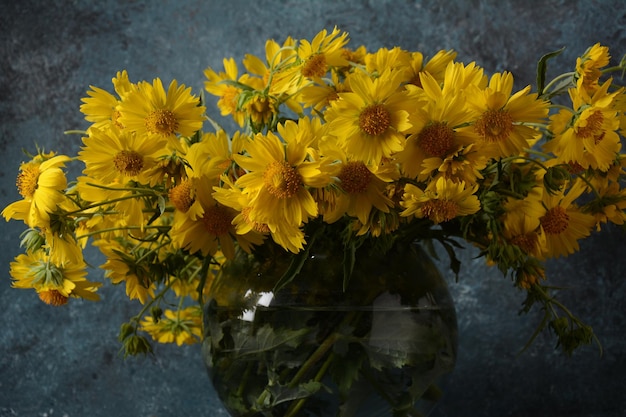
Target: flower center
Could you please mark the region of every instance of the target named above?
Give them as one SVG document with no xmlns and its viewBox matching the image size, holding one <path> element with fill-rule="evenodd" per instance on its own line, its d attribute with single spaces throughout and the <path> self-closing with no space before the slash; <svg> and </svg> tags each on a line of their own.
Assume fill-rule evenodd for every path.
<svg viewBox="0 0 626 417">
<path fill-rule="evenodd" d="M 583 127 L 581 122 L 577 130 L 577 136 L 580 138 L 589 138 L 595 136 L 597 141 L 598 136 L 601 136 L 600 132 L 604 119 L 603 115 L 600 111 L 596 111 L 591 114 L 585 121 L 585 125 Z"/>
<path fill-rule="evenodd" d="M 45 290 L 47 291 L 42 291 L 38 293 L 40 299 L 45 303 L 49 305 L 58 306 L 65 305 L 68 301 L 68 297 L 62 295 L 59 291 L 55 290 Z"/>
<path fill-rule="evenodd" d="M 443 159 L 448 154 L 454 143 L 454 132 L 446 123 L 440 122 L 435 122 L 425 127 L 419 134 L 417 142 L 419 145 L 429 157 L 438 157 Z"/>
<path fill-rule="evenodd" d="M 273 196 L 280 199 L 292 197 L 294 195 L 299 191 L 303 184 L 301 175 L 297 171 L 297 170 L 289 165 L 287 161 L 274 161 L 270 163 L 263 176 L 265 186 L 266 186 L 269 193 Z"/>
<path fill-rule="evenodd" d="M 195 199 L 192 196 L 192 190 L 193 192 L 191 181 L 186 180 L 171 188 L 169 192 L 169 198 L 172 203 L 176 209 L 184 213 L 188 211 Z"/>
<path fill-rule="evenodd" d="M 325 56 L 323 53 L 318 53 L 308 58 L 303 67 L 301 73 L 306 77 L 321 77 L 325 75 L 328 69 Z"/>
<path fill-rule="evenodd" d="M 351 161 L 343 165 L 339 174 L 338 177 L 341 183 L 342 189 L 348 193 L 353 194 L 357 194 L 364 193 L 367 189 L 371 181 L 372 174 L 365 164 L 359 161 Z"/>
<path fill-rule="evenodd" d="M 225 87 L 225 89 L 223 94 L 220 99 L 218 104 L 228 111 L 228 114 L 235 114 L 237 111 L 237 99 L 239 95 L 240 90 L 231 86 Z"/>
<path fill-rule="evenodd" d="M 359 115 L 359 128 L 365 133 L 372 136 L 376 136 L 384 133 L 389 127 L 391 123 L 391 117 L 389 111 L 381 104 L 374 104 L 365 108 Z"/>
<path fill-rule="evenodd" d="M 508 138 L 513 128 L 513 121 L 508 111 L 504 110 L 488 110 L 475 122 L 475 130 L 485 141 L 494 143 L 502 141 Z"/>
<path fill-rule="evenodd" d="M 569 216 L 564 208 L 560 206 L 556 206 L 547 211 L 547 212 L 544 216 L 540 218 L 540 222 L 543 227 L 544 231 L 548 234 L 552 234 L 554 235 L 562 233 L 566 230 L 569 224 Z"/>
<path fill-rule="evenodd" d="M 530 234 L 526 234 L 515 236 L 509 241 L 514 245 L 518 246 L 520 249 L 526 253 L 533 253 L 535 250 L 537 242 L 537 235 L 533 233 L 528 233 Z"/>
<path fill-rule="evenodd" d="M 142 155 L 132 150 L 122 150 L 116 154 L 113 160 L 115 167 L 119 173 L 129 176 L 134 176 L 140 173 L 143 167 L 144 163 Z"/>
<path fill-rule="evenodd" d="M 151 112 L 145 119 L 146 130 L 150 133 L 166 136 L 172 136 L 178 128 L 178 122 L 175 115 L 171 110 L 165 109 L 159 109 Z"/>
<path fill-rule="evenodd" d="M 121 130 L 124 129 L 124 126 L 119 120 L 121 116 L 121 112 L 118 110 L 114 110 L 111 117 L 113 123 L 117 128 Z"/>
<path fill-rule="evenodd" d="M 25 165 L 18 175 L 16 180 L 16 184 L 18 191 L 22 197 L 27 198 L 32 197 L 37 188 L 38 184 L 39 170 L 39 166 L 34 164 Z"/>
<path fill-rule="evenodd" d="M 249 216 L 251 211 L 252 211 L 252 207 L 247 206 L 249 207 L 245 207 L 241 210 L 241 214 L 247 223 L 251 225 L 254 230 L 260 233 L 270 233 L 270 230 L 268 225 L 264 223 L 260 223 L 251 221 Z"/>
<path fill-rule="evenodd" d="M 432 221 L 437 224 L 443 222 L 448 221 L 456 217 L 457 211 L 457 204 L 453 201 L 440 199 L 428 200 L 421 209 L 424 216 Z"/>
<path fill-rule="evenodd" d="M 202 220 L 203 223 L 207 232 L 215 236 L 222 236 L 228 234 L 231 227 L 231 224 L 233 217 L 228 209 L 224 207 L 215 205 L 205 210 Z"/>
</svg>

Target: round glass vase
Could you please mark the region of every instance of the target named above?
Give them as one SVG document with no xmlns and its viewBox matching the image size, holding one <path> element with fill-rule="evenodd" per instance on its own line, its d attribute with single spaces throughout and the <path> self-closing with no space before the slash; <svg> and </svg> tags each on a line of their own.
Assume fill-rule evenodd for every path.
<svg viewBox="0 0 626 417">
<path fill-rule="evenodd" d="M 318 245 L 299 257 L 293 257 L 280 250 L 256 256 L 240 253 L 234 260 L 227 262 L 211 286 L 211 297 L 206 304 L 203 355 L 214 387 L 225 408 L 233 417 L 254 416 L 290 417 L 299 416 L 315 417 L 336 416 L 346 417 L 421 416 L 429 413 L 440 394 L 436 382 L 455 367 L 457 345 L 457 326 L 454 306 L 445 281 L 431 259 L 418 244 L 396 244 L 387 251 L 361 247 L 353 255 L 345 256 L 340 245 L 330 243 L 323 246 Z M 346 274 L 346 266 L 352 264 L 352 274 Z"/>
</svg>

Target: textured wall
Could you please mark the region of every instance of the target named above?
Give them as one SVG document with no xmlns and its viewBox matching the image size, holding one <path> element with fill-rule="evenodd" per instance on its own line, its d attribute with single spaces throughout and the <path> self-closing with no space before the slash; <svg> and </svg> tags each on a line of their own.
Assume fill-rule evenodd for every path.
<svg viewBox="0 0 626 417">
<path fill-rule="evenodd" d="M 536 61 L 543 53 L 568 46 L 558 61 L 560 71 L 571 69 L 577 55 L 597 41 L 610 46 L 617 59 L 626 52 L 626 7 L 622 0 L 504 1 L 470 0 L 425 2 L 406 0 L 343 1 L 145 0 L 70 1 L 2 0 L 0 15 L 0 148 L 4 159 L 0 168 L 2 208 L 19 197 L 13 183 L 24 148 L 34 152 L 34 144 L 64 153 L 76 152 L 79 144 L 75 136 L 63 136 L 63 130 L 87 126 L 77 108 L 89 84 L 109 89 L 116 71 L 127 68 L 132 81 L 160 77 L 168 83 L 173 77 L 200 92 L 205 66 L 221 67 L 222 58 L 233 56 L 240 62 L 246 52 L 261 54 L 267 37 L 282 41 L 288 34 L 298 38 L 311 38 L 318 30 L 336 25 L 350 33 L 353 47 L 364 43 L 371 50 L 398 45 L 430 55 L 442 48 L 455 48 L 461 61 L 475 61 L 489 72 L 506 69 L 514 73 L 519 88 L 533 82 Z M 524 294 L 512 290 L 510 282 L 466 253 L 459 284 L 448 274 L 458 309 L 460 346 L 457 370 L 446 380 L 447 396 L 433 416 L 582 416 L 609 417 L 626 415 L 624 393 L 626 366 L 624 257 L 626 234 L 609 228 L 583 244 L 579 254 L 570 259 L 551 262 L 547 268 L 554 284 L 570 287 L 560 297 L 593 326 L 605 349 L 602 359 L 594 347 L 582 349 L 569 360 L 553 350 L 554 339 L 543 334 L 525 354 L 515 356 L 533 330 L 539 314 L 516 315 Z M 156 358 L 120 358 L 116 336 L 120 323 L 136 312 L 137 305 L 126 302 L 123 288 L 105 288 L 100 303 L 74 301 L 61 309 L 44 306 L 31 291 L 10 290 L 9 263 L 19 252 L 20 223 L 1 223 L 0 279 L 0 417 L 73 416 L 159 417 L 224 415 L 210 386 L 196 346 L 180 349 L 158 346 Z M 94 269 L 93 278 L 101 277 L 101 271 Z"/>
</svg>

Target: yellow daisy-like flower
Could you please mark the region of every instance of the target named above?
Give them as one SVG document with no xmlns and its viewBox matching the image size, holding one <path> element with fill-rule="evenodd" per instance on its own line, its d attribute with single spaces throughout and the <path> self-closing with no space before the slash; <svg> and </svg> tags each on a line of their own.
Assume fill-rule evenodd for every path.
<svg viewBox="0 0 626 417">
<path fill-rule="evenodd" d="M 121 72 L 117 72 L 116 77 L 112 80 L 117 97 L 105 90 L 94 86 L 90 86 L 91 91 L 87 91 L 88 97 L 81 99 L 83 103 L 80 107 L 80 111 L 84 114 L 86 120 L 93 123 L 91 127 L 102 129 L 108 129 L 112 125 L 119 129 L 123 129 L 124 126 L 119 122 L 120 113 L 117 107 L 120 103 L 121 97 L 125 96 L 133 87 L 128 78 L 127 70 Z"/>
<path fill-rule="evenodd" d="M 517 246 L 525 253 L 537 258 L 541 258 L 546 248 L 546 243 L 545 236 L 540 231 L 540 217 L 545 213 L 545 209 L 542 204 L 543 188 L 536 187 L 523 199 L 508 198 L 504 205 L 505 213 L 502 220 L 503 225 L 502 230 L 503 237 L 510 243 Z"/>
<path fill-rule="evenodd" d="M 186 344 L 193 344 L 199 342 L 202 338 L 202 309 L 198 306 L 191 306 L 176 311 L 168 309 L 164 310 L 164 316 L 156 320 L 151 316 L 145 316 L 140 325 L 140 329 L 150 334 L 153 339 L 159 343 L 175 343 L 179 346 Z"/>
<path fill-rule="evenodd" d="M 539 123 L 545 120 L 548 114 L 548 103 L 539 99 L 536 93 L 530 93 L 530 85 L 511 96 L 514 82 L 512 74 L 507 72 L 493 74 L 489 82 L 489 86 L 483 90 L 477 88 L 469 89 L 467 97 L 469 107 L 479 115 L 473 126 L 469 128 L 485 143 L 485 151 L 488 156 L 496 158 L 519 155 L 532 146 L 538 134 L 537 130 L 524 123 Z"/>
<path fill-rule="evenodd" d="M 371 167 L 359 160 L 351 160 L 344 155 L 338 160 L 341 162 L 339 171 L 337 175 L 338 182 L 335 188 L 328 191 L 334 192 L 333 206 L 328 208 L 323 214 L 324 221 L 328 223 L 334 223 L 345 215 L 357 218 L 362 225 L 368 225 L 373 211 L 388 213 L 394 205 L 393 200 L 386 193 L 388 184 L 397 174 L 396 167 L 392 164 L 387 164 L 376 167 Z"/>
<path fill-rule="evenodd" d="M 298 57 L 302 60 L 302 64 L 299 69 L 302 76 L 312 79 L 319 79 L 325 76 L 330 67 L 341 67 L 349 64 L 343 53 L 343 47 L 349 42 L 348 33 L 340 31 L 336 26 L 330 34 L 325 29 L 321 31 L 315 36 L 311 42 L 307 40 L 300 40 L 297 51 Z"/>
<path fill-rule="evenodd" d="M 473 214 L 480 210 L 480 202 L 474 193 L 477 189 L 477 186 L 467 187 L 461 182 L 457 183 L 440 177 L 436 182 L 430 183 L 427 188 L 423 190 L 412 184 L 405 184 L 405 191 L 400 204 L 404 209 L 400 214 L 405 217 L 412 216 L 419 218 L 426 218 L 437 224 L 451 220 L 457 217 Z"/>
<path fill-rule="evenodd" d="M 158 138 L 149 138 L 131 133 L 126 130 L 110 129 L 102 131 L 96 128 L 92 128 L 88 137 L 83 138 L 84 146 L 78 154 L 78 158 L 85 163 L 84 174 L 97 179 L 106 184 L 117 182 L 124 184 L 130 180 L 145 184 L 155 185 L 162 180 L 162 172 L 158 168 L 160 158 L 168 153 L 166 149 L 166 140 Z"/>
<path fill-rule="evenodd" d="M 22 254 L 16 257 L 14 262 L 10 263 L 10 274 L 13 279 L 13 288 L 33 289 L 38 293 L 41 300 L 48 304 L 56 306 L 66 304 L 70 296 L 95 301 L 100 300 L 96 292 L 101 283 L 90 282 L 86 278 L 86 266 L 84 262 L 74 263 L 67 263 L 61 266 L 53 263 L 44 251 L 37 251 L 32 253 Z"/>
<path fill-rule="evenodd" d="M 596 223 L 595 216 L 581 212 L 574 202 L 581 196 L 585 189 L 585 184 L 581 181 L 576 181 L 565 194 L 565 186 L 562 192 L 552 194 L 545 192 L 543 195 L 543 204 L 546 210 L 542 217 L 540 217 L 540 227 L 546 239 L 546 258 L 564 256 L 569 255 L 579 250 L 578 240 L 588 236 Z"/>
<path fill-rule="evenodd" d="M 55 156 L 49 155 L 38 155 L 30 161 L 20 164 L 20 172 L 17 177 L 16 184 L 19 193 L 24 199 L 12 203 L 3 209 L 2 214 L 6 220 L 12 219 L 24 221 L 29 227 L 46 226 L 50 220 L 50 214 L 56 211 L 58 206 L 62 204 L 66 198 L 63 192 L 67 185 L 67 179 L 62 169 L 66 162 L 70 161 L 69 157 L 62 155 Z"/>
<path fill-rule="evenodd" d="M 212 187 L 217 185 L 217 180 L 206 180 L 199 182 L 203 188 L 195 195 L 201 205 L 202 215 L 196 218 L 192 218 L 180 211 L 175 211 L 172 227 L 170 234 L 174 247 L 183 249 L 193 253 L 199 252 L 204 256 L 212 255 L 221 251 L 226 258 L 231 259 L 235 257 L 235 241 L 245 252 L 251 252 L 253 245 L 262 244 L 262 235 L 253 232 L 238 234 L 232 222 L 238 213 L 230 207 L 218 203 L 211 194 Z"/>
<path fill-rule="evenodd" d="M 278 129 L 283 135 L 284 144 L 278 136 L 271 132 L 266 135 L 257 134 L 246 146 L 247 155 L 234 155 L 233 157 L 239 166 L 247 172 L 237 180 L 236 186 L 242 188 L 243 192 L 250 195 L 252 207 L 248 215 L 251 221 L 260 224 L 267 224 L 272 231 L 280 224 L 286 223 L 296 229 L 311 218 L 317 216 L 318 212 L 317 206 L 309 190 L 310 187 L 317 188 L 327 186 L 331 181 L 330 173 L 323 170 L 328 166 L 319 161 L 307 161 L 308 148 L 312 142 L 316 140 L 315 135 L 311 134 L 311 125 L 307 119 L 300 119 L 299 124 L 289 121 Z"/>
<path fill-rule="evenodd" d="M 410 65 L 411 61 L 411 53 L 399 47 L 395 47 L 391 49 L 385 48 L 381 48 L 375 52 L 365 55 L 365 63 L 366 71 L 371 74 L 377 73 L 379 74 L 387 70 L 400 71 L 403 73 L 403 80 L 408 79 L 412 70 Z"/>
<path fill-rule="evenodd" d="M 609 48 L 605 46 L 601 46 L 600 43 L 596 43 L 585 51 L 583 55 L 577 58 L 576 65 L 576 76 L 581 80 L 581 87 L 589 94 L 593 94 L 597 89 L 599 87 L 598 82 L 602 74 L 601 69 L 608 65 L 611 57 L 609 53 Z"/>
<path fill-rule="evenodd" d="M 176 138 L 177 134 L 186 137 L 191 137 L 203 126 L 205 107 L 200 105 L 199 98 L 191 94 L 191 88 L 179 85 L 175 79 L 171 82 L 166 92 L 160 79 L 156 77 L 151 84 L 145 81 L 137 84 L 137 88 L 132 91 L 124 97 L 118 108 L 121 113 L 119 121 L 125 128 L 139 136 L 148 136 L 168 139 L 170 145 L 175 149 L 180 149 L 180 144 Z"/>
<path fill-rule="evenodd" d="M 93 243 L 106 257 L 106 262 L 99 267 L 105 270 L 105 277 L 109 278 L 113 284 L 119 284 L 124 283 L 127 295 L 129 299 L 137 299 L 144 305 L 150 297 L 154 299 L 156 284 L 150 280 L 149 272 L 144 265 L 139 265 L 134 262 L 134 256 L 130 254 L 131 247 L 129 241 L 122 245 L 119 240 L 98 240 Z"/>
<path fill-rule="evenodd" d="M 464 78 L 458 74 L 466 71 L 465 67 L 457 65 L 450 65 L 443 86 L 431 74 L 425 73 L 420 74 L 422 87 L 407 86 L 407 92 L 415 101 L 424 104 L 413 111 L 410 116 L 412 128 L 403 150 L 395 154 L 395 159 L 400 163 L 403 174 L 410 178 L 425 182 L 433 174 L 447 169 L 443 164 L 450 164 L 455 157 L 457 161 L 463 160 L 463 155 L 474 155 L 473 164 L 460 163 L 455 165 L 455 169 L 466 168 L 468 173 L 454 172 L 454 178 L 475 177 L 476 172 L 486 166 L 488 160 L 484 157 L 479 158 L 477 154 L 463 151 L 464 147 L 472 146 L 474 152 L 480 153 L 479 144 L 475 143 L 475 136 L 460 128 L 470 122 L 472 114 L 465 106 L 465 97 L 463 93 L 463 85 L 455 87 L 454 83 Z M 453 177 L 451 170 L 448 177 Z"/>
<path fill-rule="evenodd" d="M 563 109 L 550 118 L 549 129 L 556 135 L 553 139 L 545 143 L 543 149 L 556 155 L 555 162 L 568 163 L 576 163 L 584 169 L 590 168 L 606 171 L 611 167 L 621 149 L 621 140 L 618 132 L 620 125 L 618 114 L 614 106 L 614 98 L 624 90 L 619 90 L 613 93 L 608 93 L 611 81 L 606 81 L 590 98 L 582 88 L 582 79 L 578 81 L 578 86 L 569 90 L 573 111 Z"/>
<path fill-rule="evenodd" d="M 393 154 L 404 150 L 405 138 L 404 134 L 411 126 L 408 116 L 410 110 L 414 110 L 416 103 L 404 91 L 398 89 L 403 76 L 401 72 L 385 71 L 378 77 L 374 79 L 362 72 L 356 72 L 349 76 L 349 82 L 352 92 L 339 93 L 340 99 L 333 101 L 331 107 L 326 111 L 325 116 L 329 126 L 329 130 L 337 139 L 338 144 L 345 150 L 349 157 L 360 160 L 369 165 L 378 166 L 384 158 L 390 158 Z"/>
<path fill-rule="evenodd" d="M 429 60 L 424 65 L 424 58 L 422 52 L 412 52 L 411 55 L 409 64 L 410 68 L 407 81 L 410 84 L 420 87 L 422 86 L 420 77 L 420 73 L 429 73 L 433 78 L 439 82 L 443 82 L 445 71 L 449 63 L 453 62 L 457 55 L 456 51 L 450 50 L 440 50 Z"/>
<path fill-rule="evenodd" d="M 229 59 L 224 59 L 223 63 L 225 71 L 218 73 L 209 67 L 203 72 L 207 80 L 204 84 L 205 90 L 211 94 L 219 98 L 217 104 L 222 116 L 231 115 L 237 124 L 243 128 L 245 121 L 245 112 L 238 108 L 238 97 L 242 89 L 234 85 L 228 83 L 227 81 L 238 81 L 238 69 L 234 58 Z"/>
</svg>

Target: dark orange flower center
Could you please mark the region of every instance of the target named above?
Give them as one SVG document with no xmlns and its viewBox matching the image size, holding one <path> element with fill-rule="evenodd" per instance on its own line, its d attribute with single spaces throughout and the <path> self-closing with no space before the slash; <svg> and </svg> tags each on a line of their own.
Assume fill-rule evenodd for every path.
<svg viewBox="0 0 626 417">
<path fill-rule="evenodd" d="M 208 233 L 217 236 L 222 236 L 228 234 L 232 225 L 232 221 L 234 217 L 231 212 L 226 207 L 215 205 L 205 210 L 202 221 Z"/>
<path fill-rule="evenodd" d="M 55 290 L 45 290 L 47 291 L 42 291 L 38 293 L 40 299 L 45 303 L 49 305 L 58 306 L 65 305 L 68 301 L 68 297 L 62 295 L 59 291 Z"/>
<path fill-rule="evenodd" d="M 309 57 L 303 66 L 301 72 L 303 76 L 311 78 L 312 77 L 323 77 L 327 73 L 328 69 L 325 56 L 322 52 Z"/>
<path fill-rule="evenodd" d="M 594 111 L 586 120 L 586 126 L 579 126 L 577 130 L 577 136 L 580 138 L 586 138 L 595 137 L 597 142 L 603 138 L 604 134 L 601 129 L 603 124 L 604 118 L 603 114 L 599 111 Z"/>
<path fill-rule="evenodd" d="M 151 112 L 145 119 L 146 130 L 150 133 L 166 136 L 170 136 L 174 134 L 178 128 L 178 121 L 175 115 L 171 110 L 165 109 L 159 109 Z"/>
<path fill-rule="evenodd" d="M 365 108 L 359 115 L 359 129 L 368 135 L 377 136 L 385 133 L 391 124 L 391 115 L 384 105 L 380 104 L 374 104 Z"/>
<path fill-rule="evenodd" d="M 193 203 L 194 199 L 192 193 L 194 191 L 190 180 L 184 180 L 184 181 L 170 189 L 168 194 L 170 200 L 176 209 L 182 212 L 187 212 Z"/>
<path fill-rule="evenodd" d="M 443 158 L 449 154 L 454 144 L 454 132 L 445 122 L 435 122 L 425 127 L 419 134 L 417 143 L 429 157 L 436 157 Z"/>
<path fill-rule="evenodd" d="M 527 233 L 529 234 L 524 234 L 513 237 L 509 242 L 519 247 L 524 252 L 529 254 L 534 253 L 537 246 L 537 235 L 534 233 Z"/>
<path fill-rule="evenodd" d="M 359 161 L 353 161 L 343 164 L 340 172 L 338 176 L 343 190 L 350 194 L 357 194 L 364 193 L 367 189 L 371 181 L 372 174 L 365 164 Z"/>
<path fill-rule="evenodd" d="M 129 176 L 134 176 L 140 173 L 144 165 L 143 156 L 137 152 L 133 150 L 123 150 L 118 152 L 113 159 L 114 166 L 119 173 Z"/>
<path fill-rule="evenodd" d="M 509 136 L 513 129 L 513 121 L 511 116 L 507 110 L 502 109 L 500 110 L 487 110 L 476 122 L 474 127 L 476 132 L 486 141 L 494 143 L 506 140 Z"/>
<path fill-rule="evenodd" d="M 544 216 L 540 218 L 540 222 L 543 227 L 544 231 L 548 234 L 556 235 L 564 232 L 568 228 L 569 224 L 569 216 L 564 208 L 560 206 L 556 206 L 547 211 L 547 212 Z"/>
<path fill-rule="evenodd" d="M 38 180 L 40 172 L 39 170 L 39 166 L 34 164 L 30 164 L 23 167 L 21 171 L 18 175 L 16 180 L 16 184 L 18 191 L 23 198 L 28 198 L 33 196 L 38 186 Z"/>
<path fill-rule="evenodd" d="M 458 210 L 458 206 L 454 201 L 439 199 L 434 199 L 426 202 L 421 209 L 423 215 L 437 224 L 443 222 L 448 221 L 456 217 Z"/>
<path fill-rule="evenodd" d="M 265 186 L 270 194 L 275 197 L 281 199 L 291 197 L 297 193 L 303 185 L 302 177 L 295 168 L 290 166 L 287 161 L 273 161 L 268 166 L 263 176 Z"/>
</svg>

